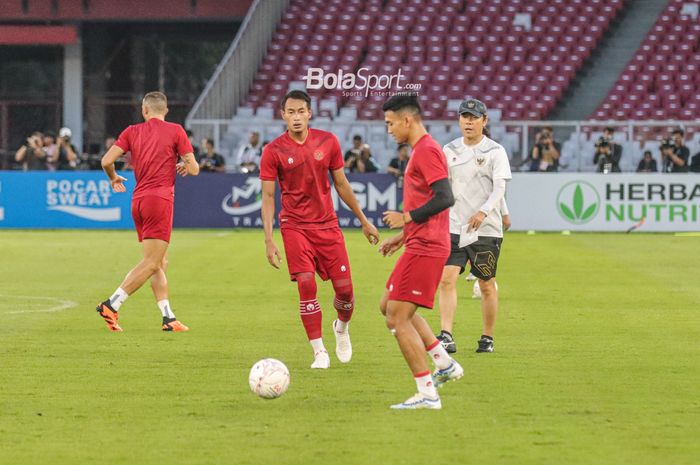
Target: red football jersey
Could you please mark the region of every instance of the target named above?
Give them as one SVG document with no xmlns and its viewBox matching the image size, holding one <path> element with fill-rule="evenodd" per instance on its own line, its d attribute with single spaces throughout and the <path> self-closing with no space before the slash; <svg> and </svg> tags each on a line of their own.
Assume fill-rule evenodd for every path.
<svg viewBox="0 0 700 465">
<path fill-rule="evenodd" d="M 336 137 L 330 132 L 309 128 L 308 136 L 303 144 L 294 141 L 286 132 L 265 146 L 262 154 L 260 170 L 260 179 L 266 181 L 278 180 L 280 187 L 282 208 L 279 215 L 280 226 L 307 229 L 321 229 L 337 226 L 337 218 L 330 192 L 329 172 L 345 167 L 339 143 Z"/>
<path fill-rule="evenodd" d="M 448 178 L 448 171 L 446 158 L 441 148 L 430 135 L 426 134 L 414 145 L 404 176 L 403 211 L 410 211 L 422 206 L 434 195 L 429 185 L 439 180 Z M 404 226 L 404 238 L 406 250 L 419 255 L 438 257 L 448 257 L 450 253 L 449 218 L 449 208 L 433 216 L 423 223 L 417 223 L 413 221 Z"/>
<path fill-rule="evenodd" d="M 192 147 L 183 128 L 179 124 L 166 122 L 156 118 L 152 118 L 146 122 L 130 126 L 121 133 L 115 144 L 126 152 L 131 152 L 130 162 L 133 167 L 136 180 L 136 187 L 132 198 L 139 198 L 148 195 L 153 195 L 168 199 L 173 199 L 176 174 L 176 164 L 179 156 L 194 152 Z"/>
</svg>

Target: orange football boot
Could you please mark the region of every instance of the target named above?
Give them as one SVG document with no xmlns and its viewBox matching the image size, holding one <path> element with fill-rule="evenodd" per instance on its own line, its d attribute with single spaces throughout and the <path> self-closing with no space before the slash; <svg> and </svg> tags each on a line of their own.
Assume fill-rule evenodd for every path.
<svg viewBox="0 0 700 465">
<path fill-rule="evenodd" d="M 118 320 L 119 316 L 117 311 L 113 310 L 108 300 L 99 304 L 96 308 L 96 310 L 104 320 L 111 332 L 123 332 L 122 328 L 118 324 Z"/>
<path fill-rule="evenodd" d="M 188 331 L 189 327 L 186 326 L 176 319 L 171 321 L 164 321 L 162 326 L 162 330 L 164 331 L 181 332 Z"/>
</svg>

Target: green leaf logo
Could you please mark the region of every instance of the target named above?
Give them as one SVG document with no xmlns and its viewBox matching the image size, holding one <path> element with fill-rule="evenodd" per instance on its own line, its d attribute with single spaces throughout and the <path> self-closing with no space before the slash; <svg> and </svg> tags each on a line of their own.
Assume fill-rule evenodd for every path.
<svg viewBox="0 0 700 465">
<path fill-rule="evenodd" d="M 574 181 L 568 183 L 561 188 L 557 197 L 556 204 L 560 215 L 567 221 L 574 224 L 583 224 L 592 220 L 596 215 L 601 204 L 599 195 L 595 187 L 589 183 L 582 181 Z"/>
</svg>

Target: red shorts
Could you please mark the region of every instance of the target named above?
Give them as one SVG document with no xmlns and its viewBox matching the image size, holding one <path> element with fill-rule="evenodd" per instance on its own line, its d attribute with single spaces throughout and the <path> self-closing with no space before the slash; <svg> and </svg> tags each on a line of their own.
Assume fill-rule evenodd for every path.
<svg viewBox="0 0 700 465">
<path fill-rule="evenodd" d="M 145 239 L 157 239 L 169 242 L 171 234 L 173 221 L 173 207 L 174 203 L 172 199 L 166 199 L 156 196 L 146 196 L 132 200 L 132 215 L 138 236 L 139 242 Z"/>
<path fill-rule="evenodd" d="M 433 309 L 434 297 L 440 281 L 447 257 L 432 257 L 413 254 L 409 252 L 404 252 L 397 262 L 387 282 L 386 287 L 389 291 L 389 300 L 409 302 L 429 309 Z"/>
<path fill-rule="evenodd" d="M 350 266 L 343 236 L 339 227 L 323 229 L 301 229 L 285 228 L 281 230 L 290 277 L 295 281 L 295 275 L 302 272 L 316 272 L 324 280 L 340 278 L 351 279 Z"/>
</svg>

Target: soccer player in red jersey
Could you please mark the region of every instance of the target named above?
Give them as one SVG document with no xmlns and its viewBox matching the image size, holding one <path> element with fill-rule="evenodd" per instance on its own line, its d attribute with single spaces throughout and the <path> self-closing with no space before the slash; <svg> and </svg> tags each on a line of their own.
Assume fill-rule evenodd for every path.
<svg viewBox="0 0 700 465">
<path fill-rule="evenodd" d="M 142 114 L 145 122 L 130 126 L 122 132 L 118 139 L 102 158 L 102 166 L 115 192 L 125 192 L 124 178 L 116 173 L 114 164 L 122 154 L 130 151 L 136 179 L 136 186 L 132 199 L 132 214 L 139 240 L 143 245 L 143 259 L 126 276 L 124 280 L 111 297 L 97 306 L 97 311 L 103 318 L 111 331 L 119 332 L 123 329 L 118 325 L 119 310 L 124 301 L 150 279 L 152 290 L 162 314 L 162 331 L 186 331 L 190 329 L 176 319 L 168 299 L 168 285 L 166 277 L 167 261 L 166 254 L 171 235 L 173 216 L 174 188 L 176 172 L 183 176 L 199 174 L 199 167 L 193 153 L 193 149 L 183 128 L 178 124 L 166 122 L 165 117 L 168 111 L 166 96 L 160 92 L 148 92 L 142 102 Z"/>
<path fill-rule="evenodd" d="M 354 298 L 349 260 L 331 197 L 329 171 L 339 196 L 360 221 L 363 233 L 372 245 L 378 242 L 378 231 L 366 218 L 360 207 L 344 172 L 344 161 L 338 140 L 332 133 L 307 127 L 311 118 L 310 97 L 303 90 L 293 90 L 286 94 L 281 103 L 281 115 L 287 124 L 287 132 L 266 145 L 261 158 L 260 177 L 262 181 L 262 215 L 267 259 L 273 267 L 280 268 L 281 255 L 273 239 L 273 227 L 275 211 L 275 181 L 279 182 L 281 193 L 281 208 L 279 220 L 291 280 L 296 281 L 299 293 L 301 319 L 314 353 L 314 361 L 310 368 L 327 369 L 330 365 L 330 359 L 322 341 L 322 316 L 317 297 L 316 272 L 324 280 L 331 280 L 335 293 L 334 306 L 338 316 L 332 325 L 336 340 L 336 355 L 342 363 L 348 363 L 353 355 L 348 326 L 354 309 Z"/>
<path fill-rule="evenodd" d="M 420 104 L 415 94 L 398 94 L 388 99 L 383 106 L 387 130 L 399 144 L 408 143 L 413 149 L 404 176 L 403 212 L 389 211 L 384 213 L 384 222 L 391 228 L 404 228 L 400 234 L 381 243 L 379 252 L 386 256 L 392 254 L 405 244 L 405 249 L 388 280 L 385 292 L 380 302 L 380 309 L 385 316 L 387 326 L 395 337 L 417 384 L 418 393 L 404 402 L 390 406 L 395 409 L 441 409 L 441 403 L 436 387 L 448 381 L 461 378 L 464 372 L 461 366 L 449 356 L 424 319 L 416 313 L 418 306 L 431 309 L 444 266 L 450 252 L 448 208 L 455 203 L 448 179 L 447 163 L 441 148 L 427 132 L 422 122 Z M 426 359 L 426 350 L 436 366 L 436 371 L 431 375 Z"/>
</svg>

